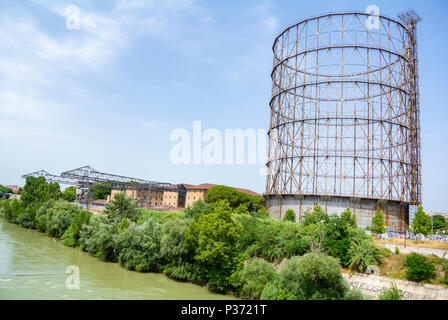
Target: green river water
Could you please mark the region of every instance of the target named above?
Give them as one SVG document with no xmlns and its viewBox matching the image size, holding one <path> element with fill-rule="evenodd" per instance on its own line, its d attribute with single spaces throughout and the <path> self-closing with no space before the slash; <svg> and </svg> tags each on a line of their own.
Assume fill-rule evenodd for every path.
<svg viewBox="0 0 448 320">
<path fill-rule="evenodd" d="M 179 299 L 186 299 L 190 300 L 199 299 L 231 299 L 233 297 L 209 293 L 206 288 L 189 283 L 175 281 L 161 274 L 153 273 L 140 273 L 126 270 L 115 263 L 109 263 L 103 262 L 78 249 L 64 247 L 61 242 L 53 239 L 38 231 L 25 229 L 13 224 L 8 223 L 0 217 L 0 299 L 158 299 L 162 300 Z M 66 271 L 67 266 L 75 266 L 79 268 L 79 289 L 68 289 L 65 284 L 69 275 Z"/>
</svg>

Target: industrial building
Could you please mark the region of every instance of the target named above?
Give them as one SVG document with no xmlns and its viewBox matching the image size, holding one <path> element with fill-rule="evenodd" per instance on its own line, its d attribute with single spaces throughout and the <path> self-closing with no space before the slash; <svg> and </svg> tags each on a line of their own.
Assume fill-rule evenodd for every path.
<svg viewBox="0 0 448 320">
<path fill-rule="evenodd" d="M 128 196 L 138 201 L 138 205 L 142 207 L 160 210 L 181 210 L 193 205 L 196 201 L 205 199 L 208 190 L 217 184 L 204 183 L 199 185 L 183 184 L 175 184 L 145 180 L 141 179 L 100 172 L 89 166 L 79 168 L 61 173 L 61 175 L 54 175 L 43 170 L 23 175 L 22 178 L 33 177 L 44 177 L 47 182 L 57 182 L 64 185 L 69 185 L 76 186 L 76 202 L 83 207 L 92 209 L 96 211 L 101 211 L 118 194 L 123 192 Z M 109 196 L 104 200 L 95 200 L 93 191 L 96 184 L 107 184 L 111 191 Z M 234 188 L 249 195 L 262 196 L 251 190 L 239 188 Z"/>
<path fill-rule="evenodd" d="M 273 46 L 274 64 L 272 75 L 272 98 L 270 102 L 270 113 L 268 172 L 265 196 L 268 211 L 272 217 L 279 219 L 283 217 L 287 209 L 293 209 L 300 220 L 305 212 L 319 203 L 328 214 L 341 214 L 347 207 L 357 214 L 359 227 L 369 226 L 376 209 L 382 208 L 388 229 L 403 231 L 407 228 L 410 216 L 421 202 L 421 159 L 418 60 L 416 27 L 421 18 L 414 10 L 409 10 L 398 15 L 399 19 L 392 19 L 382 15 L 374 16 L 357 12 L 333 13 L 306 19 L 286 29 L 276 38 Z M 368 24 L 368 20 L 373 18 L 378 23 Z"/>
</svg>

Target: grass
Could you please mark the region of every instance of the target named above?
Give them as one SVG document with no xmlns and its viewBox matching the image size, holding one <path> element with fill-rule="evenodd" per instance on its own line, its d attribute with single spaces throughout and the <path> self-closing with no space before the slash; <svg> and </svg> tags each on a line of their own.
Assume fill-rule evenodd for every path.
<svg viewBox="0 0 448 320">
<path fill-rule="evenodd" d="M 425 248 L 437 249 L 448 250 L 448 242 L 435 241 L 427 240 L 406 240 L 406 245 L 409 246 Z M 387 244 L 391 244 L 404 245 L 404 240 L 402 239 L 391 239 L 387 240 L 381 239 L 375 239 L 374 237 L 374 242 L 379 243 Z"/>
</svg>

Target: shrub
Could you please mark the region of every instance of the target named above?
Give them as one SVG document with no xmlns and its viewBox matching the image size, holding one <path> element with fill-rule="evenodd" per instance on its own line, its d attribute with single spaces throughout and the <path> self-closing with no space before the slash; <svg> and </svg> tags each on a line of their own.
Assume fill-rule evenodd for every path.
<svg viewBox="0 0 448 320">
<path fill-rule="evenodd" d="M 311 224 L 315 224 L 324 223 L 328 221 L 329 216 L 325 213 L 320 205 L 316 205 L 313 210 L 314 211 L 306 211 L 304 214 L 304 219 L 302 223 L 306 226 Z"/>
<path fill-rule="evenodd" d="M 82 226 L 88 224 L 92 215 L 92 214 L 86 211 L 79 211 L 73 218 L 70 226 L 65 232 L 61 238 L 63 244 L 70 247 L 77 247 L 79 244 L 80 233 Z"/>
<path fill-rule="evenodd" d="M 206 203 L 201 200 L 197 200 L 199 201 L 194 202 L 192 206 L 187 207 L 185 210 L 186 217 L 193 219 L 197 221 L 201 215 L 202 214 L 208 214 L 212 212 L 213 210 L 213 205 Z"/>
<path fill-rule="evenodd" d="M 79 243 L 82 250 L 86 251 L 104 261 L 113 262 L 117 262 L 116 237 L 118 229 L 118 224 L 104 217 L 92 216 L 88 224 L 81 227 Z"/>
<path fill-rule="evenodd" d="M 362 272 L 370 265 L 377 265 L 381 260 L 383 256 L 381 251 L 372 240 L 365 240 L 357 241 L 353 242 L 348 252 L 349 257 L 350 255 L 349 266 L 351 268 L 355 268 Z"/>
<path fill-rule="evenodd" d="M 137 201 L 129 197 L 123 192 L 116 195 L 112 201 L 108 204 L 104 212 L 112 218 L 118 217 L 121 221 L 122 218 L 126 218 L 131 221 L 136 222 L 139 216 L 139 213 L 137 209 Z"/>
<path fill-rule="evenodd" d="M 161 256 L 160 251 L 161 225 L 153 220 L 149 220 L 140 226 L 134 225 L 118 235 L 117 240 L 118 261 L 127 269 L 141 272 L 150 271 L 156 271 L 159 265 Z"/>
<path fill-rule="evenodd" d="M 241 225 L 232 220 L 231 213 L 231 209 L 227 201 L 220 201 L 215 204 L 214 211 L 207 215 L 201 215 L 197 222 L 191 223 L 185 237 L 185 244 L 188 249 L 195 252 L 194 260 L 195 262 L 195 275 L 199 280 L 208 281 L 212 289 L 219 291 L 227 291 L 230 287 L 230 277 L 237 269 L 240 263 L 240 256 L 237 250 L 238 241 L 241 237 L 242 230 Z"/>
<path fill-rule="evenodd" d="M 71 186 L 67 188 L 62 192 L 61 197 L 61 198 L 69 202 L 74 202 L 76 198 L 76 187 L 72 186 Z"/>
<path fill-rule="evenodd" d="M 424 256 L 413 252 L 406 257 L 405 264 L 407 268 L 407 279 L 413 281 L 417 281 L 417 282 L 430 279 L 435 277 L 435 267 L 434 263 L 430 261 Z"/>
<path fill-rule="evenodd" d="M 296 216 L 295 212 L 291 209 L 288 209 L 285 213 L 285 215 L 283 219 L 285 221 L 296 222 Z"/>
<path fill-rule="evenodd" d="M 369 230 L 373 232 L 375 234 L 382 234 L 386 232 L 386 230 L 384 224 L 384 218 L 382 210 L 379 208 L 378 207 L 373 218 L 372 219 L 372 224 L 369 228 Z"/>
<path fill-rule="evenodd" d="M 301 257 L 293 257 L 287 261 L 280 271 L 279 276 L 279 287 L 293 294 L 296 299 L 303 300 L 332 300 L 343 299 L 349 289 L 341 273 L 341 268 L 338 260 L 332 257 L 321 254 L 309 253 Z"/>
<path fill-rule="evenodd" d="M 260 299 L 263 300 L 276 300 L 279 294 L 278 285 L 278 281 L 277 279 L 275 280 L 270 282 L 266 285 L 261 294 Z"/>
<path fill-rule="evenodd" d="M 263 290 L 268 283 L 273 280 L 275 274 L 275 270 L 273 266 L 264 260 L 259 258 L 252 258 L 246 262 L 245 266 L 235 274 L 234 279 L 234 285 L 237 289 L 238 293 L 244 298 L 255 299 L 259 299 Z"/>
<path fill-rule="evenodd" d="M 400 290 L 399 290 L 395 284 L 394 285 L 393 283 L 391 288 L 380 295 L 379 296 L 379 300 L 402 300 L 403 296 L 403 295 Z"/>
<path fill-rule="evenodd" d="M 412 224 L 411 228 L 414 233 L 418 234 L 429 235 L 431 232 L 431 219 L 423 210 L 422 206 L 419 206 L 414 218 Z"/>
<path fill-rule="evenodd" d="M 192 252 L 187 249 L 184 245 L 185 235 L 188 229 L 191 220 L 183 219 L 177 219 L 175 220 L 171 220 L 165 223 L 162 228 L 162 232 L 160 250 L 163 260 L 163 268 L 165 273 L 176 279 L 183 280 L 189 280 L 192 276 L 192 261 L 193 257 Z"/>
<path fill-rule="evenodd" d="M 57 238 L 62 236 L 66 230 L 70 227 L 72 218 L 81 211 L 77 206 L 63 200 L 59 200 L 55 202 L 54 201 L 53 205 L 46 210 L 46 214 L 39 217 L 39 221 L 45 229 L 46 233 L 53 237 Z"/>
<path fill-rule="evenodd" d="M 53 207 L 56 201 L 54 199 L 46 201 L 37 209 L 35 218 L 36 222 L 35 227 L 39 230 L 43 232 L 45 232 L 47 224 L 47 213 L 49 209 Z"/>
</svg>

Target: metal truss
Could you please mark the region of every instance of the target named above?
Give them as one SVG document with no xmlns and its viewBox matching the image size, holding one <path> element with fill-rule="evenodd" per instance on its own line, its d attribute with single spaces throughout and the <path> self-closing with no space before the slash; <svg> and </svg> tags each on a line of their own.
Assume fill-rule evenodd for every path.
<svg viewBox="0 0 448 320">
<path fill-rule="evenodd" d="M 56 182 L 60 184 L 71 185 L 76 185 L 79 183 L 75 180 L 70 178 L 63 178 L 63 177 L 51 174 L 44 170 L 40 170 L 35 172 L 23 175 L 22 176 L 23 180 L 30 176 L 33 177 L 44 177 L 47 182 Z"/>
<path fill-rule="evenodd" d="M 367 22 L 371 15 L 356 12 L 327 14 L 304 20 L 288 28 L 277 37 L 273 46 L 274 57 L 272 98 L 270 104 L 271 114 L 269 141 L 268 173 L 266 191 L 266 196 L 297 195 L 333 196 L 397 201 L 415 204 L 421 203 L 421 162 L 419 102 L 416 25 L 420 18 L 414 11 L 408 11 L 401 17 L 404 23 L 382 16 L 378 16 L 378 25 L 369 26 Z"/>
</svg>

